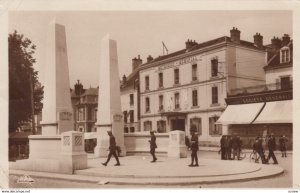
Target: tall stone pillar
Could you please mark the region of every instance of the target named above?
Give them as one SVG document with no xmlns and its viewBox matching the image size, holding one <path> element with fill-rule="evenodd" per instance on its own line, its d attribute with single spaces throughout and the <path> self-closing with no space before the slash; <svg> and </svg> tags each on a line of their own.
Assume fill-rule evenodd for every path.
<svg viewBox="0 0 300 193">
<path fill-rule="evenodd" d="M 116 139 L 117 145 L 121 147 L 121 156 L 126 156 L 126 151 L 124 143 L 124 127 L 123 118 L 121 107 L 120 84 L 118 64 L 117 51 L 117 45 L 116 41 L 109 38 L 109 34 L 108 36 L 104 37 L 101 43 L 101 54 L 99 70 L 99 84 L 98 103 L 97 120 L 96 124 L 98 137 L 97 138 L 97 145 L 95 148 L 95 157 L 106 157 L 108 153 L 109 141 L 109 137 L 106 131 L 112 131 L 112 132 Z"/>
<path fill-rule="evenodd" d="M 47 40 L 47 47 L 45 69 L 44 94 L 43 106 L 42 113 L 42 135 L 57 135 L 63 132 L 69 131 L 73 130 L 74 124 L 73 111 L 71 103 L 70 90 L 69 75 L 68 62 L 67 49 L 65 27 L 62 25 L 58 24 L 54 21 L 50 23 L 48 27 Z"/>
</svg>

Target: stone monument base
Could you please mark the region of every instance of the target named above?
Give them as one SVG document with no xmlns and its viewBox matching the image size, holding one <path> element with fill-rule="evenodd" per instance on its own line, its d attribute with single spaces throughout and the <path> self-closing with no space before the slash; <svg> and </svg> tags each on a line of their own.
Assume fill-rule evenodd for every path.
<svg viewBox="0 0 300 193">
<path fill-rule="evenodd" d="M 58 173 L 73 174 L 74 170 L 85 169 L 87 168 L 87 155 L 84 151 L 83 133 L 72 131 L 67 132 L 61 134 L 63 135 L 48 136 L 42 135 L 35 135 L 29 136 L 29 144 L 30 152 L 29 159 L 25 160 L 21 160 L 11 164 L 11 169 L 15 169 L 31 171 L 49 172 Z"/>
<path fill-rule="evenodd" d="M 183 131 L 176 130 L 174 131 L 169 132 L 169 140 L 168 153 L 168 157 L 179 158 L 186 158 L 187 156 L 187 148 L 185 144 L 185 132 Z"/>
</svg>

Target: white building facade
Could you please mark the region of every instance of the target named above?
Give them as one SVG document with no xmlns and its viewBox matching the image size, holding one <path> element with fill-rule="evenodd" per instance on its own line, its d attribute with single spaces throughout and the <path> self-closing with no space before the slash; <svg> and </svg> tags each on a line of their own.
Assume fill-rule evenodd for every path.
<svg viewBox="0 0 300 193">
<path fill-rule="evenodd" d="M 158 133 L 166 133 L 173 130 L 180 130 L 185 131 L 188 136 L 191 130 L 198 132 L 200 144 L 207 145 L 215 145 L 219 143 L 220 135 L 228 133 L 227 128 L 214 124 L 218 119 L 226 107 L 225 99 L 230 90 L 245 87 L 259 85 L 265 83 L 265 76 L 263 67 L 265 66 L 265 51 L 262 45 L 262 36 L 255 34 L 253 43 L 240 40 L 240 32 L 237 28 L 233 28 L 230 32 L 230 38 L 226 36 L 199 44 L 194 41 L 187 40 L 185 49 L 163 56 L 150 60 L 140 66 L 139 74 L 140 104 L 140 124 L 141 132 L 148 132 L 155 129 Z"/>
</svg>

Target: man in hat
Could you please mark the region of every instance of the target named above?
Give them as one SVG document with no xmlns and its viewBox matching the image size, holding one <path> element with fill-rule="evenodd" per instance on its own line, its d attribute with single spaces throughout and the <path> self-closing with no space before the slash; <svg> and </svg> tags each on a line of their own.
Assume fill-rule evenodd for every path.
<svg viewBox="0 0 300 193">
<path fill-rule="evenodd" d="M 198 161 L 197 152 L 199 148 L 198 145 L 198 137 L 193 129 L 192 131 L 191 129 L 191 142 L 190 147 L 192 152 L 191 155 L 191 164 L 188 166 L 193 167 L 195 166 L 196 167 L 200 166 L 198 164 Z M 195 164 L 194 166 L 194 162 L 195 160 Z"/>
<path fill-rule="evenodd" d="M 280 148 L 280 149 L 282 153 L 282 157 L 287 157 L 286 152 L 286 144 L 288 141 L 287 137 L 284 136 L 286 135 L 282 135 L 279 140 Z"/>
<path fill-rule="evenodd" d="M 103 162 L 102 165 L 107 166 L 107 165 L 110 160 L 112 155 L 114 156 L 117 162 L 115 165 L 116 166 L 120 166 L 120 163 L 118 157 L 116 153 L 116 149 L 117 147 L 115 138 L 112 133 L 111 131 L 107 131 L 107 132 L 110 137 L 109 144 L 110 144 L 109 148 L 109 152 L 107 160 L 104 164 Z"/>
<path fill-rule="evenodd" d="M 276 143 L 275 138 L 273 133 L 269 136 L 268 145 L 269 153 L 267 159 L 268 162 L 272 156 L 272 158 L 274 163 L 274 164 L 278 164 L 278 162 L 274 153 L 276 147 Z"/>
<path fill-rule="evenodd" d="M 156 140 L 156 136 L 154 135 L 154 131 L 152 131 L 154 130 L 150 131 L 151 139 L 149 140 L 150 146 L 150 154 L 152 155 L 153 159 L 151 162 L 156 162 L 157 159 L 155 155 L 155 150 L 157 147 Z"/>
</svg>

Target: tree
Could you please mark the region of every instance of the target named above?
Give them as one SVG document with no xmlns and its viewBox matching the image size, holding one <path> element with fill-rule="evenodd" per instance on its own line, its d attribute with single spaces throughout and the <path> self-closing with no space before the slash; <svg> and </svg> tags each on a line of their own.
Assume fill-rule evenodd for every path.
<svg viewBox="0 0 300 193">
<path fill-rule="evenodd" d="M 38 71 L 34 71 L 33 65 L 37 61 L 33 57 L 36 47 L 30 40 L 22 35 L 17 33 L 15 30 L 14 33 L 10 34 L 8 38 L 9 56 L 9 132 L 13 132 L 17 130 L 20 126 L 29 122 L 30 121 L 34 122 L 34 114 L 40 113 L 42 109 L 43 87 L 38 80 Z"/>
</svg>

